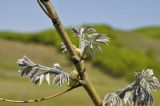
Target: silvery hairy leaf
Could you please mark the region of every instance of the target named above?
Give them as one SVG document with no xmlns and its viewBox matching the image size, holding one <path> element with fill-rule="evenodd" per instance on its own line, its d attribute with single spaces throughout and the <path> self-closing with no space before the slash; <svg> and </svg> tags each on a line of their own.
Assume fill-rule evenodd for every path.
<svg viewBox="0 0 160 106">
<path fill-rule="evenodd" d="M 129 101 L 130 96 L 131 98 L 131 93 L 130 92 L 126 92 L 124 98 L 124 102 L 126 105 L 127 101 Z"/>
<path fill-rule="evenodd" d="M 82 25 L 80 26 L 79 26 L 72 28 L 72 32 L 77 36 L 79 37 L 79 47 L 81 50 L 83 55 L 84 53 L 82 52 L 86 52 L 86 49 L 89 48 L 91 56 L 94 56 L 95 55 L 95 51 L 94 48 L 98 50 L 96 51 L 102 52 L 101 47 L 100 48 L 99 43 L 106 44 L 110 43 L 109 42 L 109 39 L 106 34 L 102 34 L 96 33 L 96 30 L 90 26 Z"/>
<path fill-rule="evenodd" d="M 30 59 L 25 56 L 24 57 L 18 60 L 17 63 L 20 67 L 20 70 L 17 72 L 21 75 L 19 76 L 29 76 L 30 79 L 32 83 L 41 85 L 43 83 L 44 79 L 49 83 L 47 84 L 50 84 L 51 76 L 53 77 L 55 76 L 54 80 L 55 84 L 60 86 L 65 82 L 67 82 L 68 84 L 70 77 L 71 79 L 71 75 L 65 72 L 64 71 L 58 63 L 55 63 L 52 67 L 48 67 L 38 64 L 36 64 L 30 60 Z"/>
<path fill-rule="evenodd" d="M 67 50 L 67 49 L 65 45 L 63 44 L 65 43 L 61 43 L 61 48 L 63 53 L 68 51 Z"/>
<path fill-rule="evenodd" d="M 50 76 L 49 72 L 46 76 L 46 80 L 50 86 Z"/>
<path fill-rule="evenodd" d="M 131 106 L 135 106 L 137 104 L 139 106 L 153 106 L 153 102 L 152 91 L 155 91 L 156 89 L 156 88 L 160 87 L 160 84 L 158 78 L 155 77 L 152 69 L 148 69 L 145 71 L 139 72 L 135 73 L 135 81 L 129 85 L 125 88 L 118 91 L 117 93 L 121 99 L 124 99 L 124 103 L 127 104 L 127 103 Z"/>
<path fill-rule="evenodd" d="M 133 90 L 125 92 L 125 95 L 123 99 L 124 99 L 124 104 L 128 104 L 127 103 L 131 106 L 135 106 L 137 104 L 139 106 L 149 106 L 147 105 L 152 106 L 153 104 L 153 99 L 151 93 L 150 93 L 144 88 L 139 85 L 134 84 L 136 85 L 133 86 Z"/>
<path fill-rule="evenodd" d="M 35 71 L 39 69 L 40 68 L 29 59 L 25 56 L 22 57 L 24 58 L 18 59 L 17 63 L 19 67 L 20 65 L 20 70 L 18 71 L 20 75 L 21 76 L 28 75 L 30 72 Z"/>
<path fill-rule="evenodd" d="M 72 28 L 72 33 L 73 31 L 74 35 L 81 37 L 85 34 L 87 33 L 87 34 L 91 33 L 95 33 L 97 31 L 95 29 L 90 26 L 86 25 L 80 25 Z"/>
<path fill-rule="evenodd" d="M 39 85 L 41 85 L 45 77 L 44 74 L 41 74 L 39 78 L 40 80 L 39 81 Z"/>
<path fill-rule="evenodd" d="M 93 45 L 91 44 L 89 47 L 91 56 L 94 57 L 95 55 L 95 53 Z"/>
<path fill-rule="evenodd" d="M 18 58 L 17 64 L 20 66 L 30 66 L 34 65 L 34 63 L 24 55 L 23 58 L 19 59 Z"/>
<path fill-rule="evenodd" d="M 102 53 L 102 50 L 100 46 L 99 45 L 95 45 L 95 47 L 97 51 Z"/>
<path fill-rule="evenodd" d="M 71 76 L 67 73 L 63 73 L 56 75 L 56 77 L 54 79 L 53 83 L 54 83 L 58 86 L 60 86 L 65 82 L 69 83 L 70 77 Z"/>
<path fill-rule="evenodd" d="M 93 34 L 87 35 L 85 36 L 89 39 L 87 40 L 91 40 L 94 44 L 94 42 L 97 43 L 99 42 L 100 43 L 108 44 L 110 42 L 109 39 L 109 37 L 108 39 L 106 34 L 102 34 L 94 33 Z"/>
<path fill-rule="evenodd" d="M 118 97 L 120 96 L 115 93 L 110 93 L 106 95 L 105 96 L 103 100 L 103 106 L 122 106 L 122 101 L 120 97 Z"/>
<path fill-rule="evenodd" d="M 144 88 L 149 92 L 151 92 L 155 90 L 156 90 L 156 88 L 160 87 L 160 84 L 158 78 L 155 77 L 152 69 L 147 69 L 145 72 L 144 70 L 140 73 L 136 73 L 135 77 L 136 77 L 137 80 L 140 80 L 140 85 Z"/>
</svg>

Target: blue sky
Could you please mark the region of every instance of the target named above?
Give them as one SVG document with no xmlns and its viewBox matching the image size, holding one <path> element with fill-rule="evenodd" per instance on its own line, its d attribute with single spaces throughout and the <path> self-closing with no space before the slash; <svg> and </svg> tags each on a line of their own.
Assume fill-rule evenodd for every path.
<svg viewBox="0 0 160 106">
<path fill-rule="evenodd" d="M 65 26 L 73 26 L 78 25 L 84 23 L 101 23 L 109 25 L 115 28 L 123 29 L 126 30 L 144 26 L 152 26 L 156 25 L 160 26 L 160 0 L 52 0 L 61 20 Z M 53 27 L 50 21 L 47 16 L 43 13 L 37 4 L 36 0 L 0 0 L 0 30 L 3 31 L 8 31 L 29 32 L 34 32 Z"/>
</svg>

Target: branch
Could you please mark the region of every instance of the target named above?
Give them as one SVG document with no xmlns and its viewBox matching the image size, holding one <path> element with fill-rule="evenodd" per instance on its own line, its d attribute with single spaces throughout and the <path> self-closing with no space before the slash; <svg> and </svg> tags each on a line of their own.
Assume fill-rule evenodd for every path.
<svg viewBox="0 0 160 106">
<path fill-rule="evenodd" d="M 45 13 L 47 13 L 47 14 L 52 21 L 54 26 L 55 26 L 56 29 L 59 35 L 66 46 L 68 51 L 69 51 L 70 55 L 73 56 L 71 55 L 76 55 L 76 54 L 73 49 L 72 44 L 68 37 L 67 33 L 65 31 L 63 26 L 58 17 L 58 16 L 51 3 L 50 0 L 36 0 L 39 2 L 37 3 L 41 5 L 40 6 Z M 42 5 L 43 3 L 43 7 Z"/>
<path fill-rule="evenodd" d="M 50 0 L 38 0 L 38 2 L 40 1 L 43 5 L 47 14 L 49 14 L 50 19 L 51 17 L 52 22 L 60 37 L 67 49 L 70 55 L 71 59 L 73 59 L 73 57 L 76 57 L 77 61 L 72 61 L 72 62 L 75 66 L 80 76 L 80 79 L 84 81 L 86 83 L 84 84 L 83 85 L 84 89 L 85 89 L 92 100 L 96 106 L 102 106 L 102 101 L 96 91 L 93 85 L 88 77 L 87 72 L 84 72 L 85 68 L 84 65 L 84 61 L 80 61 L 79 62 L 80 58 L 77 54 L 75 50 L 74 51 L 73 46 L 67 34 L 64 29 L 64 27 L 60 21 L 60 20 Z M 44 10 L 43 7 L 42 10 Z M 79 61 L 78 63 L 76 62 Z"/>
<path fill-rule="evenodd" d="M 38 3 L 41 8 L 48 17 L 51 18 L 51 17 L 46 10 L 40 0 L 37 0 Z"/>
<path fill-rule="evenodd" d="M 69 88 L 68 89 L 55 94 L 53 94 L 53 95 L 42 98 L 33 100 L 21 100 L 23 101 L 19 100 L 12 100 L 1 98 L 0 97 L 0 101 L 8 102 L 15 103 L 28 103 L 39 102 L 51 99 L 55 98 L 64 94 L 80 86 L 79 84 L 78 86 Z"/>
</svg>

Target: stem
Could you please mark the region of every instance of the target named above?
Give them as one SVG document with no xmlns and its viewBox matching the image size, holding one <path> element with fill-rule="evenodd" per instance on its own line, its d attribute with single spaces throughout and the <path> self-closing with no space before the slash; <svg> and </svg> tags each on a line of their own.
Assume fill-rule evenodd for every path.
<svg viewBox="0 0 160 106">
<path fill-rule="evenodd" d="M 59 35 L 61 39 L 64 43 L 69 53 L 71 58 L 76 57 L 80 60 L 80 58 L 77 54 L 75 50 L 75 48 L 74 50 L 71 42 L 66 32 L 65 31 L 63 26 L 59 19 L 57 14 L 50 0 L 41 0 L 41 2 L 44 6 L 47 12 L 47 13 L 51 19 L 53 24 Z M 85 71 L 84 62 L 85 61 L 79 61 L 78 63 L 74 63 L 72 60 L 72 62 L 75 66 L 80 76 L 81 80 L 83 80 L 84 84 L 82 85 L 92 100 L 95 105 L 96 106 L 102 106 L 101 100 L 96 91 L 87 74 L 88 73 L 83 71 Z"/>
<path fill-rule="evenodd" d="M 64 43 L 66 47 L 69 52 L 70 55 L 72 56 L 76 55 L 76 54 L 73 49 L 71 41 L 70 41 L 68 36 L 64 29 L 63 25 L 62 24 L 59 19 L 57 14 L 50 1 L 51 0 L 41 0 L 41 1 L 45 7 L 48 12 L 49 15 L 51 19 L 53 24 L 57 31 L 61 39 Z"/>
<path fill-rule="evenodd" d="M 85 84 L 82 85 L 87 92 L 90 97 L 95 105 L 96 106 L 102 106 L 102 102 L 97 92 L 96 91 L 95 87 L 94 86 L 90 80 L 90 78 L 89 78 L 87 73 L 85 71 L 84 76 Z"/>
<path fill-rule="evenodd" d="M 28 103 L 39 102 L 44 101 L 50 99 L 55 98 L 68 92 L 80 86 L 75 86 L 77 87 L 73 87 L 66 89 L 68 90 L 62 91 L 60 92 L 47 97 L 42 98 L 38 99 L 30 100 L 21 100 L 23 101 L 19 100 L 21 101 L 17 100 L 12 100 L 0 98 L 0 101 L 8 102 L 15 103 Z"/>
</svg>

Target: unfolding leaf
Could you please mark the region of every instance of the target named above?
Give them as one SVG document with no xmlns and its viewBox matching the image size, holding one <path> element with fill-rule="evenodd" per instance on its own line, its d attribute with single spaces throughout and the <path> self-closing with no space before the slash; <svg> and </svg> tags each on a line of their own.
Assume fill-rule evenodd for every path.
<svg viewBox="0 0 160 106">
<path fill-rule="evenodd" d="M 125 105 L 129 99 L 129 98 L 131 95 L 130 91 L 129 93 L 128 91 L 126 94 L 125 92 L 124 101 Z"/>
<path fill-rule="evenodd" d="M 103 100 L 103 106 L 122 106 L 122 102 L 119 96 L 115 93 L 110 93 L 106 95 L 105 96 Z"/>
<path fill-rule="evenodd" d="M 64 72 L 65 73 L 62 73 L 58 75 L 56 75 L 56 77 L 54 79 L 53 84 L 54 82 L 57 86 L 61 86 L 64 82 L 70 83 L 69 82 L 70 77 L 69 79 L 70 75 L 69 74 Z"/>
<path fill-rule="evenodd" d="M 40 86 L 45 78 L 48 83 L 49 85 L 50 83 L 50 78 L 51 74 L 53 78 L 53 75 L 57 75 L 56 76 L 54 79 L 56 84 L 60 86 L 65 82 L 67 82 L 68 83 L 71 76 L 71 75 L 65 72 L 64 71 L 58 63 L 56 63 L 52 66 L 54 67 L 47 67 L 42 65 L 38 65 L 33 62 L 28 58 L 26 56 L 21 59 L 19 59 L 17 63 L 21 65 L 18 66 L 20 66 L 20 70 L 17 72 L 22 76 L 29 76 L 30 79 L 33 84 L 34 82 L 35 86 L 38 82 Z"/>
<path fill-rule="evenodd" d="M 50 76 L 49 72 L 46 76 L 46 79 L 49 85 L 50 85 Z"/>
<path fill-rule="evenodd" d="M 38 79 L 40 79 L 39 84 L 40 85 L 41 85 L 45 77 L 43 74 L 39 76 L 41 77 Z"/>
<path fill-rule="evenodd" d="M 100 34 L 96 33 L 96 30 L 90 26 L 86 26 L 85 25 L 81 26 L 78 26 L 74 28 L 72 28 L 73 33 L 79 37 L 79 47 L 81 50 L 83 55 L 85 51 L 86 52 L 85 48 L 86 49 L 89 48 L 91 56 L 94 56 L 95 54 L 94 47 L 92 46 L 96 46 L 95 47 L 99 52 L 103 52 L 102 51 L 100 47 L 98 44 L 98 43 L 102 43 L 107 44 L 109 43 L 109 39 L 106 34 Z"/>
</svg>

